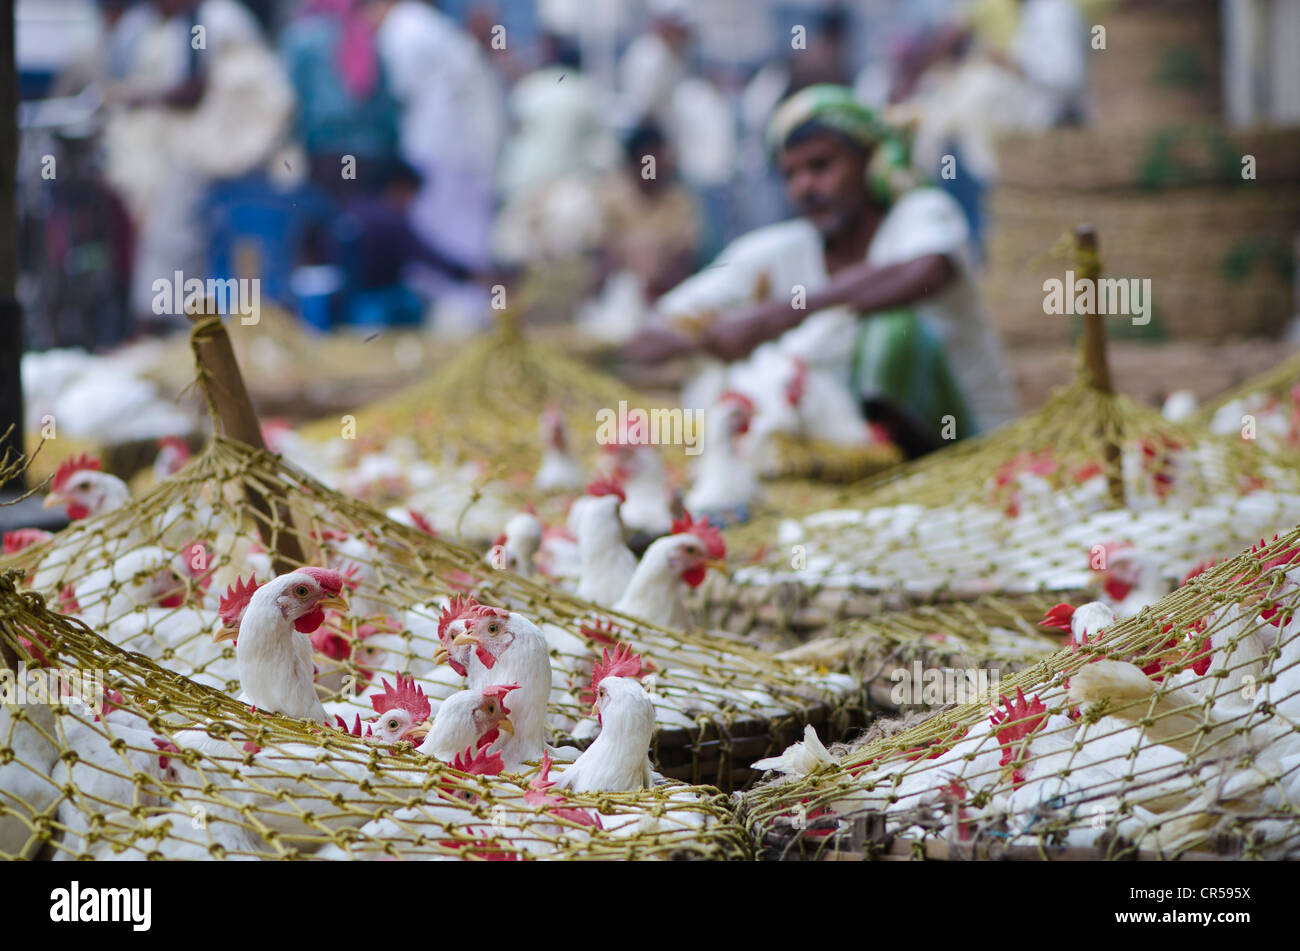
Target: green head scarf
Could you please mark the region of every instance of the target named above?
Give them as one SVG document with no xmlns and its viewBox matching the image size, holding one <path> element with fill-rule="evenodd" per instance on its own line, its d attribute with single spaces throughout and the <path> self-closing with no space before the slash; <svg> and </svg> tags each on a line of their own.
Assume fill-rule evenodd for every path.
<svg viewBox="0 0 1300 951">
<path fill-rule="evenodd" d="M 911 165 L 907 142 L 902 134 L 879 117 L 875 111 L 859 101 L 848 87 L 829 84 L 820 84 L 807 87 L 793 94 L 778 106 L 769 120 L 767 135 L 769 151 L 774 155 L 783 147 L 794 132 L 811 121 L 837 132 L 873 154 L 867 172 L 868 181 L 874 193 L 886 204 L 890 204 L 898 195 L 917 184 Z"/>
</svg>

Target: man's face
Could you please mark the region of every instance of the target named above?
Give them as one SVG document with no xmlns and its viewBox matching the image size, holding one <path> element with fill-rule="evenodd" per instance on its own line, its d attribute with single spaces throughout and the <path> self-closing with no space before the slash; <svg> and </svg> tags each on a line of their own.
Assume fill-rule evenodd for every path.
<svg viewBox="0 0 1300 951">
<path fill-rule="evenodd" d="M 824 237 L 835 236 L 860 217 L 868 199 L 864 173 L 869 155 L 851 147 L 831 132 L 813 136 L 779 152 L 778 167 L 784 180 L 788 199 L 802 217 L 807 217 Z"/>
</svg>

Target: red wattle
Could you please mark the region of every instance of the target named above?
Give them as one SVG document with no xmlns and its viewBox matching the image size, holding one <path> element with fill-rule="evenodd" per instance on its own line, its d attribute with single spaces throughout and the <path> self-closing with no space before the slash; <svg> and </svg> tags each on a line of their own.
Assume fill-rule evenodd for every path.
<svg viewBox="0 0 1300 951">
<path fill-rule="evenodd" d="M 706 573 L 706 568 L 698 566 L 686 570 L 681 573 L 681 577 L 684 582 L 692 588 L 698 587 L 704 580 Z"/>
<path fill-rule="evenodd" d="M 76 521 L 86 518 L 89 514 L 89 510 L 86 506 L 76 503 L 71 503 L 66 508 L 66 513 L 70 520 Z"/>
<path fill-rule="evenodd" d="M 320 627 L 325 618 L 324 610 L 316 606 L 313 610 L 303 615 L 294 621 L 295 630 L 301 633 L 310 634 Z"/>
<path fill-rule="evenodd" d="M 489 670 L 493 668 L 496 662 L 496 657 L 488 650 L 480 644 L 475 648 L 475 652 L 482 664 Z"/>
</svg>

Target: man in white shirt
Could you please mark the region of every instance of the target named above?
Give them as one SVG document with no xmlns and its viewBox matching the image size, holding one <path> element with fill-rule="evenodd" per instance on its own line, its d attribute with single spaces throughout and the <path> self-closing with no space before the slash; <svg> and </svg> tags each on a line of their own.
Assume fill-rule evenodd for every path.
<svg viewBox="0 0 1300 951">
<path fill-rule="evenodd" d="M 707 407 L 728 382 L 734 362 L 748 359 L 759 346 L 775 347 L 855 391 L 861 398 L 884 397 L 934 437 L 947 430 L 945 416 L 953 415 L 960 436 L 990 429 L 1014 417 L 1017 409 L 998 338 L 983 316 L 971 270 L 967 225 L 958 205 L 944 193 L 930 187 L 905 188 L 901 180 L 901 142 L 845 86 L 810 86 L 787 99 L 773 114 L 769 137 L 791 201 L 802 217 L 753 231 L 728 245 L 716 262 L 662 297 L 657 309 L 663 322 L 642 332 L 627 346 L 628 359 L 649 363 L 684 354 L 698 354 L 699 371 L 682 396 L 686 406 Z"/>
</svg>

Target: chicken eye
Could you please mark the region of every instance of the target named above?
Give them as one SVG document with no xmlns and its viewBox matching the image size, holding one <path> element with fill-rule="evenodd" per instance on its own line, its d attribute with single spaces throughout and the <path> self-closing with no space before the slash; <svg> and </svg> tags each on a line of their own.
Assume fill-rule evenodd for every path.
<svg viewBox="0 0 1300 951">
<path fill-rule="evenodd" d="M 488 632 L 491 634 L 496 634 L 499 630 L 499 625 L 495 622 L 493 622 L 488 625 Z"/>
<path fill-rule="evenodd" d="M 387 723 L 388 729 L 392 730 L 396 730 L 399 726 L 399 722 L 395 719 L 390 719 Z"/>
<path fill-rule="evenodd" d="M 309 594 L 309 588 L 304 584 L 300 584 L 294 587 L 294 595 L 299 598 L 306 598 Z"/>
</svg>

